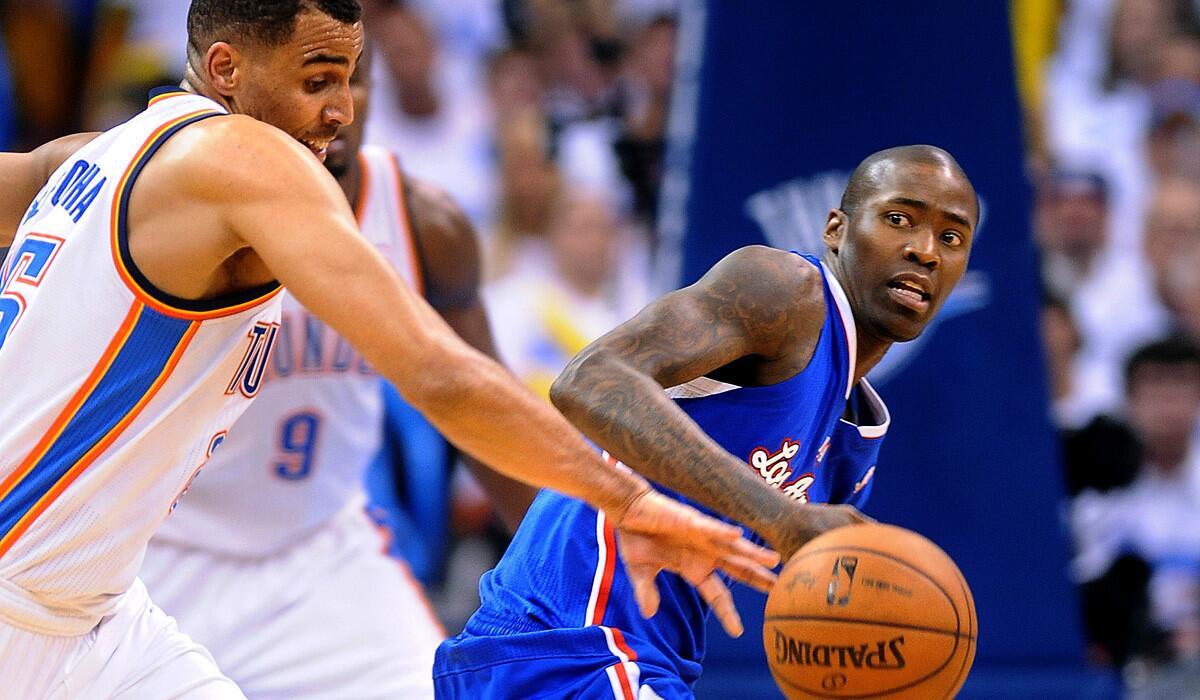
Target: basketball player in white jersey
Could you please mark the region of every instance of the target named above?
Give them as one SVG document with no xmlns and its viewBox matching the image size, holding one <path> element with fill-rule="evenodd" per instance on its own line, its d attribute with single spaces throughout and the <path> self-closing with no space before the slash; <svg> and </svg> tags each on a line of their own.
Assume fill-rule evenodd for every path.
<svg viewBox="0 0 1200 700">
<path fill-rule="evenodd" d="M 383 410 L 378 377 L 348 345 L 285 293 L 282 322 L 261 391 L 151 542 L 140 573 L 156 604 L 177 620 L 181 629 L 211 652 L 222 670 L 251 698 L 356 699 L 433 698 L 432 656 L 445 634 L 404 563 L 387 556 L 384 540 L 365 513 L 364 474 L 381 445 Z M 363 235 L 467 342 L 494 356 L 488 323 L 478 294 L 479 262 L 475 235 L 461 210 L 440 190 L 405 176 L 393 155 L 380 147 L 360 147 L 370 87 L 366 53 L 351 78 L 356 118 L 330 145 L 325 164 L 352 203 Z M 532 488 L 506 479 L 468 459 L 512 531 L 535 495 Z"/>
<path fill-rule="evenodd" d="M 143 113 L 106 133 L 61 139 L 28 154 L 0 154 L 0 245 L 12 246 L 0 271 L 0 639 L 0 676 L 5 696 L 17 698 L 241 698 L 242 692 L 150 600 L 135 576 L 151 533 L 260 388 L 270 350 L 279 333 L 280 283 L 346 339 L 459 447 L 503 472 L 593 502 L 621 526 L 626 567 L 647 586 L 643 612 L 653 613 L 653 578 L 661 567 L 682 571 L 691 579 L 721 568 L 766 589 L 776 555 L 742 540 L 738 531 L 669 503 L 631 473 L 609 469 L 561 417 L 518 385 L 502 368 L 462 342 L 359 233 L 345 196 L 319 162 L 338 128 L 354 120 L 348 81 L 363 45 L 357 0 L 194 0 L 189 17 L 189 66 L 183 89 L 158 95 Z M 724 615 L 737 615 L 726 599 Z"/>
</svg>

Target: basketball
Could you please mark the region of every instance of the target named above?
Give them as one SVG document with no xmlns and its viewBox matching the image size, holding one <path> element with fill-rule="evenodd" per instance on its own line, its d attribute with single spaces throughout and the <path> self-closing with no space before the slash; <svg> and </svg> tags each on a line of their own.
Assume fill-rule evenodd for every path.
<svg viewBox="0 0 1200 700">
<path fill-rule="evenodd" d="M 829 531 L 803 546 L 786 564 L 768 598 L 763 631 L 764 647 L 774 679 L 787 698 L 908 698 L 926 700 L 953 697 L 967 677 L 975 654 L 977 626 L 973 597 L 959 569 L 946 553 L 925 537 L 903 528 L 880 524 L 858 524 Z"/>
</svg>

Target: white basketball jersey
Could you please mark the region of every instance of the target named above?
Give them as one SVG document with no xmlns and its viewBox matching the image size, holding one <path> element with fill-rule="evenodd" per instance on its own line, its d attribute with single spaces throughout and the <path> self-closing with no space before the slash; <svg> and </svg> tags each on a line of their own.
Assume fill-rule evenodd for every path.
<svg viewBox="0 0 1200 700">
<path fill-rule="evenodd" d="M 131 190 L 144 165 L 168 138 L 195 121 L 225 113 L 213 100 L 180 91 L 169 91 L 152 99 L 147 110 L 85 145 L 58 168 L 26 212 L 0 276 L 0 568 L 0 620 L 36 632 L 76 636 L 93 628 L 134 580 L 148 539 L 178 496 L 258 390 L 280 315 L 277 283 L 223 299 L 199 302 L 174 298 L 153 287 L 136 268 L 127 245 L 126 215 Z"/>
<path fill-rule="evenodd" d="M 285 292 L 282 323 L 261 392 L 175 510 L 154 536 L 163 541 L 241 556 L 261 556 L 274 553 L 305 538 L 354 501 L 364 502 L 363 479 L 369 464 L 381 447 L 383 411 L 379 377 L 349 344 Z M 356 211 L 362 234 L 378 248 L 404 279 L 421 292 L 422 282 L 402 190 L 403 179 L 395 158 L 387 150 L 365 145 L 358 154 L 363 174 Z"/>
</svg>

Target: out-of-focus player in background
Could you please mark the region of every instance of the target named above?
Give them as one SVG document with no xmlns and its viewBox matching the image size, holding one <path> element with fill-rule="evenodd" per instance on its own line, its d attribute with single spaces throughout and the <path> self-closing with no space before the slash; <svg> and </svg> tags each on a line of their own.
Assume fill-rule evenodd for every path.
<svg viewBox="0 0 1200 700">
<path fill-rule="evenodd" d="M 211 652 L 220 667 L 250 698 L 417 698 L 433 696 L 431 669 L 435 650 L 445 634 L 404 563 L 386 555 L 383 539 L 365 512 L 364 474 L 381 445 L 384 412 L 378 377 L 352 348 L 285 293 L 275 351 L 259 394 L 151 542 L 140 574 L 156 604 L 176 619 L 181 629 Z M 391 152 L 361 143 L 370 89 L 368 50 L 350 79 L 356 118 L 329 146 L 325 164 L 354 206 L 362 233 L 465 341 L 492 357 L 495 351 L 478 290 L 480 266 L 476 236 L 460 209 L 443 191 L 404 174 Z M 536 492 L 532 488 L 498 475 L 467 458 L 510 530 L 515 529 Z"/>
<path fill-rule="evenodd" d="M 979 213 L 976 191 L 951 155 L 931 146 L 907 146 L 874 153 L 855 168 L 839 207 L 826 218 L 822 259 L 756 246 L 731 252 L 694 285 L 666 295 L 585 349 L 555 382 L 550 396 L 570 419 L 610 454 L 680 497 L 747 527 L 787 557 L 822 530 L 864 520 L 855 508 L 869 496 L 879 447 L 890 421 L 885 405 L 864 378 L 894 342 L 917 338 L 965 272 Z M 482 603 L 462 634 L 439 647 L 434 672 L 440 698 L 521 698 L 533 687 L 546 697 L 689 698 L 704 655 L 705 601 L 730 595 L 719 576 L 699 571 L 659 577 L 662 596 L 656 617 L 643 619 L 634 603 L 639 593 L 657 599 L 657 592 L 625 577 L 612 559 L 620 550 L 604 514 L 570 498 L 544 491 L 535 501 L 503 559 L 480 583 Z M 834 508 L 808 505 L 821 502 L 849 504 Z"/>
<path fill-rule="evenodd" d="M 449 438 L 496 469 L 589 500 L 620 522 L 632 576 L 657 562 L 671 568 L 722 567 L 765 588 L 776 555 L 747 543 L 738 531 L 655 494 L 644 480 L 607 466 L 560 416 L 522 388 L 498 365 L 464 343 L 360 234 L 344 194 L 320 162 L 339 128 L 354 121 L 349 82 L 363 45 L 357 0 L 194 0 L 189 15 L 189 65 L 183 89 L 163 92 L 138 116 L 103 134 L 66 137 L 26 154 L 0 154 L 0 244 L 13 246 L 0 273 L 0 387 L 0 611 L 0 676 L 10 697 L 243 698 L 243 694 L 149 599 L 136 574 L 150 535 L 259 389 L 279 329 L 281 285 L 346 339 Z"/>
</svg>

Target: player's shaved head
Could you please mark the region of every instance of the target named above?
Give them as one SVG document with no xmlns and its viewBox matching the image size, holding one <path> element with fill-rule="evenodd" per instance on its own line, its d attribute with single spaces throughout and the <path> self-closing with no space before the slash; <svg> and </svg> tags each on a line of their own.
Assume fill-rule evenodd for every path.
<svg viewBox="0 0 1200 700">
<path fill-rule="evenodd" d="M 968 185 L 974 194 L 974 188 L 965 172 L 951 154 L 939 147 L 928 145 L 907 145 L 880 150 L 869 155 L 855 168 L 843 193 L 839 208 L 849 216 L 853 216 L 862 202 L 880 189 L 886 175 L 892 167 L 899 165 L 925 165 L 948 168 Z M 975 224 L 978 224 L 978 199 L 976 194 Z"/>
<path fill-rule="evenodd" d="M 281 44 L 291 37 L 299 14 L 307 10 L 317 10 L 343 23 L 354 24 L 361 18 L 362 10 L 359 0 L 191 0 L 187 20 L 189 45 L 201 54 L 211 44 L 218 41 L 257 40 L 269 44 Z"/>
</svg>

